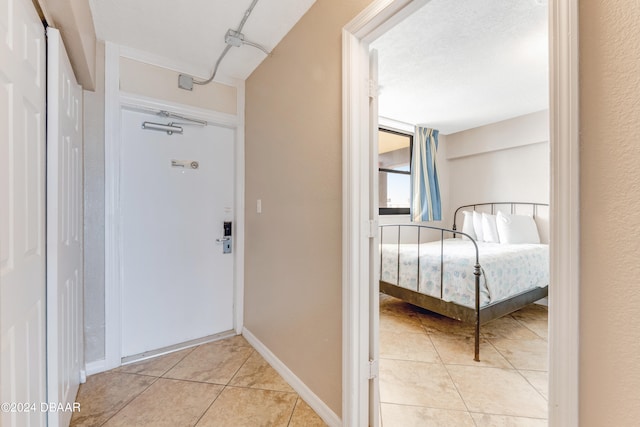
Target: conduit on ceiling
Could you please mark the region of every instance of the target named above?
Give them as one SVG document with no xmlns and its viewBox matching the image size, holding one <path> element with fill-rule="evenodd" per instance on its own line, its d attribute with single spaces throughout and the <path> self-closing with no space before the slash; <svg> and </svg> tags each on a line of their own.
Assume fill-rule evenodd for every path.
<svg viewBox="0 0 640 427">
<path fill-rule="evenodd" d="M 259 49 L 269 56 L 270 52 L 262 46 L 256 43 L 246 40 L 244 34 L 241 32 L 247 20 L 251 14 L 258 0 L 253 0 L 250 6 L 245 12 L 243 17 L 239 25 L 236 30 L 230 29 L 225 33 L 225 41 L 226 45 L 216 62 L 211 76 L 205 80 L 198 80 L 191 76 L 184 74 L 179 74 L 178 87 L 182 89 L 192 91 L 194 84 L 201 85 L 205 85 L 211 82 L 215 77 L 221 62 L 228 52 L 231 47 L 239 47 L 243 45 L 248 45 Z"/>
</svg>

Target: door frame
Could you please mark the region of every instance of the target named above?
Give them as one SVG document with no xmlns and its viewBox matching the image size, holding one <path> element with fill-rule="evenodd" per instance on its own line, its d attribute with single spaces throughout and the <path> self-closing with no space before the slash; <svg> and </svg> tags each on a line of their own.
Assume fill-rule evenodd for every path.
<svg viewBox="0 0 640 427">
<path fill-rule="evenodd" d="M 550 198 L 551 241 L 550 246 L 550 282 L 561 286 L 550 286 L 549 365 L 549 426 L 577 426 L 579 413 L 579 149 L 578 0 L 550 0 L 549 5 L 549 57 L 551 189 Z M 368 251 L 372 219 L 369 214 L 371 175 L 368 107 L 368 48 L 370 42 L 429 1 L 427 0 L 376 0 L 342 29 L 343 52 L 342 62 L 343 94 L 343 245 L 343 425 L 368 426 L 369 326 L 369 308 L 370 264 Z"/>
<path fill-rule="evenodd" d="M 234 153 L 235 161 L 234 218 L 234 329 L 237 334 L 242 333 L 243 323 L 244 277 L 244 137 L 244 81 L 234 80 L 229 83 L 237 89 L 237 114 L 229 114 L 123 92 L 119 90 L 121 46 L 107 41 L 105 47 L 105 360 L 93 363 L 88 373 L 92 374 L 115 368 L 121 365 L 122 324 L 121 320 L 122 246 L 120 239 L 121 220 L 120 197 L 120 148 L 121 144 L 120 117 L 122 108 L 130 108 L 156 111 L 165 110 L 189 117 L 205 121 L 213 125 L 235 129 Z"/>
</svg>

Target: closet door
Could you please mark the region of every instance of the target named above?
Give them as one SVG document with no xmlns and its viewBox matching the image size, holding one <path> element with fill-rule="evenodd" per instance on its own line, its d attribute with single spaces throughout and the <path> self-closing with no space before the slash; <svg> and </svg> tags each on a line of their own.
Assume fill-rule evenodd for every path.
<svg viewBox="0 0 640 427">
<path fill-rule="evenodd" d="M 48 27 L 47 32 L 48 89 L 47 164 L 47 324 L 48 402 L 54 402 L 66 408 L 73 408 L 84 364 L 83 351 L 83 200 L 83 166 L 82 89 L 77 83 L 58 30 Z M 68 410 L 60 411 L 49 411 L 48 423 L 50 427 L 69 424 L 72 412 Z"/>
<path fill-rule="evenodd" d="M 0 0 L 0 342 L 0 401 L 3 405 L 0 415 L 0 426 L 23 425 L 40 426 L 46 424 L 45 413 L 40 411 L 40 402 L 46 402 L 45 297 L 45 41 L 44 28 L 30 0 Z M 37 406 L 25 408 L 25 402 Z"/>
</svg>

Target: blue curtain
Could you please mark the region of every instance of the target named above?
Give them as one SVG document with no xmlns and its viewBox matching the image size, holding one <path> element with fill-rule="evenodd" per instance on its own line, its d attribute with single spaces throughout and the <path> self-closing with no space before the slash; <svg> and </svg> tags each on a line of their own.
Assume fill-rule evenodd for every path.
<svg viewBox="0 0 640 427">
<path fill-rule="evenodd" d="M 416 126 L 413 147 L 411 173 L 411 211 L 412 221 L 436 221 L 441 220 L 441 201 L 437 171 L 436 164 L 436 156 L 438 145 L 438 130 Z"/>
</svg>

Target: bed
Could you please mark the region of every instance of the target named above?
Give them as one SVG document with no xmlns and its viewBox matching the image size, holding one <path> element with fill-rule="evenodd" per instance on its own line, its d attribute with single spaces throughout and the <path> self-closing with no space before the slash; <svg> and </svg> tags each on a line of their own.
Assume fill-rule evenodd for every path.
<svg viewBox="0 0 640 427">
<path fill-rule="evenodd" d="M 380 291 L 430 311 L 467 323 L 475 324 L 474 360 L 479 361 L 480 327 L 487 322 L 510 313 L 547 296 L 549 279 L 549 250 L 544 238 L 540 239 L 546 228 L 540 221 L 548 218 L 548 205 L 539 203 L 507 202 L 490 202 L 461 206 L 455 210 L 451 229 L 413 223 L 380 225 Z M 461 217 L 464 217 L 463 230 L 456 229 Z M 473 225 L 480 233 L 475 233 Z"/>
</svg>

